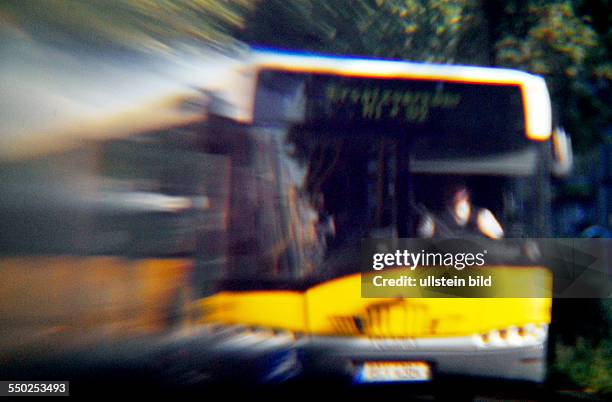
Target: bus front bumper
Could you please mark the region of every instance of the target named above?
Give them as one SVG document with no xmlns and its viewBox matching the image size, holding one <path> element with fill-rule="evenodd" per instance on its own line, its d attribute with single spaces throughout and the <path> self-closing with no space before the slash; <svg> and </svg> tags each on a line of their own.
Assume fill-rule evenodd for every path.
<svg viewBox="0 0 612 402">
<path fill-rule="evenodd" d="M 546 339 L 535 340 L 519 345 L 481 345 L 472 337 L 417 339 L 406 340 L 347 337 L 331 337 L 316 336 L 304 341 L 299 349 L 304 372 L 309 376 L 340 377 L 355 381 L 359 378 L 360 372 L 366 363 L 405 362 L 423 362 L 430 368 L 432 380 L 460 377 L 520 381 L 539 383 L 544 381 L 546 365 Z"/>
</svg>

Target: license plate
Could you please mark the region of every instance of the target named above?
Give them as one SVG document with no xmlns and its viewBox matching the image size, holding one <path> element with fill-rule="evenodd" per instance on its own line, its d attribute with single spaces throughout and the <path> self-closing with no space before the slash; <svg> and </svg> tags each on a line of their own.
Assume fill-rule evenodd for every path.
<svg viewBox="0 0 612 402">
<path fill-rule="evenodd" d="M 365 362 L 358 371 L 355 380 L 360 383 L 387 382 L 411 382 L 428 381 L 432 379 L 431 367 L 426 362 Z"/>
</svg>

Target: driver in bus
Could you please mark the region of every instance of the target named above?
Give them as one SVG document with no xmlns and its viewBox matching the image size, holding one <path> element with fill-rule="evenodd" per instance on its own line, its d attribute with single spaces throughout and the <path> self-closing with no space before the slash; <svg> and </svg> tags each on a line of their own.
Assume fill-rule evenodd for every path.
<svg viewBox="0 0 612 402">
<path fill-rule="evenodd" d="M 470 192 L 465 185 L 459 185 L 452 188 L 445 199 L 445 209 L 439 217 L 424 208 L 421 212 L 417 230 L 418 237 L 427 238 L 441 236 L 455 236 L 465 233 L 477 233 L 492 239 L 501 239 L 504 234 L 503 229 L 494 215 L 489 209 L 478 207 L 472 204 Z"/>
</svg>

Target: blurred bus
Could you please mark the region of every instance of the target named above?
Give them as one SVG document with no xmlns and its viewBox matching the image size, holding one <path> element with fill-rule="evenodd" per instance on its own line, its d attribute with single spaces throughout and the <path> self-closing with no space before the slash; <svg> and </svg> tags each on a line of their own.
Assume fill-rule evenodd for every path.
<svg viewBox="0 0 612 402">
<path fill-rule="evenodd" d="M 476 235 L 497 239 L 504 237 L 544 237 L 550 234 L 550 176 L 553 163 L 551 104 L 544 79 L 514 70 L 425 64 L 259 51 L 247 58 L 227 88 L 212 94 L 206 131 L 208 151 L 225 155 L 231 168 L 225 253 L 222 270 L 201 268 L 202 282 L 211 293 L 202 294 L 200 320 L 208 323 L 243 326 L 252 330 L 289 332 L 299 338 L 301 362 L 306 373 L 337 375 L 358 382 L 423 381 L 450 376 L 466 376 L 541 382 L 545 374 L 546 341 L 551 314 L 550 298 L 454 298 L 370 299 L 361 297 L 359 246 L 364 238 L 460 237 Z M 474 224 L 455 224 L 447 218 L 456 191 L 467 193 Z M 535 277 L 540 269 L 534 264 L 514 267 L 509 261 L 504 268 Z"/>
<path fill-rule="evenodd" d="M 265 381 L 298 370 L 315 375 L 336 375 L 358 382 L 428 380 L 448 375 L 538 381 L 543 380 L 551 299 L 534 298 L 362 299 L 361 294 L 359 248 L 363 238 L 405 238 L 427 236 L 537 237 L 549 234 L 549 177 L 553 159 L 551 109 L 547 88 L 542 78 L 513 70 L 253 51 L 231 63 L 215 86 L 194 97 L 153 104 L 109 122 L 71 127 L 82 131 L 84 140 L 67 144 L 49 141 L 51 151 L 27 154 L 3 160 L 0 169 L 2 187 L 0 267 L 4 280 L 0 290 L 1 326 L 0 357 L 12 367 L 16 356 L 40 359 L 56 348 L 66 350 L 188 328 L 205 328 L 215 342 L 199 347 L 200 355 L 187 365 L 215 374 L 227 363 L 229 379 L 237 373 L 231 362 L 256 350 L 275 351 L 259 380 Z M 446 217 L 455 189 L 467 190 L 474 211 L 486 210 L 489 224 L 455 225 Z M 528 275 L 539 267 L 521 266 Z"/>
</svg>

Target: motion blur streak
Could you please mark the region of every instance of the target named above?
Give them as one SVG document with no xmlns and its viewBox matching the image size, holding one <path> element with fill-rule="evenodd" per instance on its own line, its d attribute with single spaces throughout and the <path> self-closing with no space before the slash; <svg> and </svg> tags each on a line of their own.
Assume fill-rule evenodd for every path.
<svg viewBox="0 0 612 402">
<path fill-rule="evenodd" d="M 31 365 L 53 368 L 52 359 L 68 352 L 71 357 L 63 367 L 81 373 L 85 364 L 74 357 L 82 350 L 92 355 L 88 364 L 121 366 L 123 359 L 142 360 L 145 353 L 158 349 L 159 334 L 181 328 L 194 260 L 186 252 L 193 249 L 193 231 L 202 229 L 202 221 L 191 225 L 188 217 L 206 212 L 212 199 L 194 189 L 174 188 L 178 177 L 198 176 L 193 164 L 185 168 L 194 153 L 175 151 L 170 157 L 163 146 L 157 150 L 150 140 L 137 135 L 203 121 L 208 89 L 222 84 L 227 57 L 204 48 L 183 53 L 107 52 L 95 53 L 84 47 L 53 46 L 54 36 L 42 43 L 2 20 L 0 55 L 0 75 L 12 78 L 0 80 L 0 227 L 0 268 L 3 280 L 0 289 L 0 359 L 3 363 L 0 375 Z M 129 148 L 118 153 L 106 146 L 112 140 Z M 123 349 L 121 344 L 135 338 L 142 339 L 138 346 Z M 129 149 L 139 141 L 148 151 Z"/>
<path fill-rule="evenodd" d="M 3 95 L 0 101 L 0 159 L 21 158 L 82 145 L 86 140 L 112 138 L 201 120 L 206 99 L 204 92 L 223 86 L 231 59 L 219 52 L 206 48 L 193 48 L 189 51 L 165 53 L 118 52 L 114 54 L 90 52 L 85 48 L 56 47 L 36 41 L 22 34 L 11 25 L 3 24 L 0 28 L 0 33 L 3 37 L 0 49 L 0 73 L 11 80 L 0 80 L 0 91 Z"/>
</svg>

